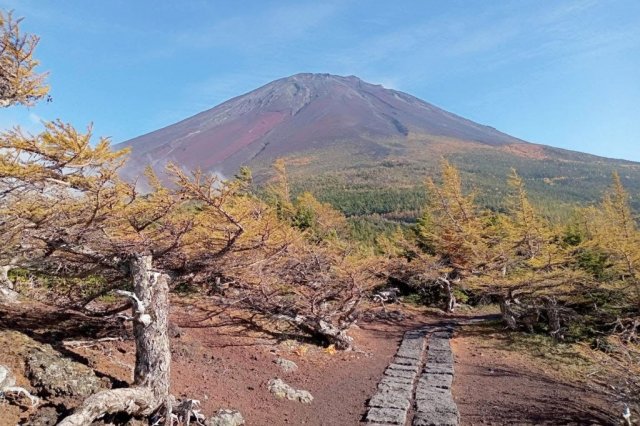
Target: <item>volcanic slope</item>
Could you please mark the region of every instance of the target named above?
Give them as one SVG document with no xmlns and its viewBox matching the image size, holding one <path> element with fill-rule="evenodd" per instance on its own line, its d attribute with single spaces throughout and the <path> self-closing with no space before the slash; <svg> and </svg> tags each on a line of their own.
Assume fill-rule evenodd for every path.
<svg viewBox="0 0 640 426">
<path fill-rule="evenodd" d="M 198 168 L 231 176 L 242 166 L 252 167 L 257 183 L 265 182 L 271 163 L 280 156 L 286 159 L 294 191 L 310 190 L 319 198 L 332 203 L 348 214 L 361 215 L 376 213 L 410 219 L 424 202 L 423 179 L 436 171 L 441 158 L 446 158 L 460 168 L 469 184 L 478 190 L 479 201 L 490 207 L 500 207 L 505 191 L 505 180 L 510 168 L 515 167 L 524 178 L 534 199 L 544 206 L 575 202 L 587 203 L 597 200 L 609 182 L 612 171 L 618 170 L 632 195 L 640 195 L 640 163 L 611 159 L 529 143 L 448 112 L 408 94 L 365 82 L 354 76 L 345 77 L 326 74 L 299 74 L 278 80 L 172 125 L 116 145 L 117 149 L 131 146 L 132 156 L 124 171 L 127 177 L 135 179 L 148 164 L 162 174 L 167 163 L 173 162 L 187 169 Z"/>
</svg>

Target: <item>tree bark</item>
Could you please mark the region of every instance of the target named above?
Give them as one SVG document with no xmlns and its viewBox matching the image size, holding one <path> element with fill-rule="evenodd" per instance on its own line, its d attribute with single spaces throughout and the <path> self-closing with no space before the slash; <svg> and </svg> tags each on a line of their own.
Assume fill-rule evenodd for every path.
<svg viewBox="0 0 640 426">
<path fill-rule="evenodd" d="M 14 286 L 13 282 L 9 279 L 8 272 L 14 267 L 10 265 L 4 265 L 0 267 L 0 303 L 16 303 L 18 300 L 18 293 L 14 290 Z"/>
<path fill-rule="evenodd" d="M 453 290 L 451 285 L 451 281 L 446 277 L 440 277 L 439 280 L 443 289 L 445 290 L 445 304 L 446 302 L 445 310 L 448 314 L 454 311 L 456 304 L 456 299 L 453 293 Z"/>
<path fill-rule="evenodd" d="M 150 414 L 154 411 L 155 401 L 153 392 L 148 388 L 121 388 L 100 392 L 87 398 L 82 405 L 71 415 L 61 421 L 57 426 L 86 426 L 91 425 L 93 421 L 109 413 L 144 414 Z"/>
<path fill-rule="evenodd" d="M 170 370 L 171 357 L 168 332 L 169 290 L 167 276 L 152 269 L 152 255 L 139 255 L 130 260 L 130 269 L 135 292 L 118 291 L 117 293 L 130 298 L 133 306 L 133 323 L 136 348 L 136 358 L 134 374 L 134 387 L 126 389 L 118 389 L 101 392 L 90 397 L 73 414 L 62 421 L 59 426 L 73 426 L 88 425 L 96 419 L 108 413 L 124 412 L 134 415 L 150 415 L 169 400 Z"/>
<path fill-rule="evenodd" d="M 294 317 L 280 314 L 279 318 L 292 323 L 303 331 L 314 337 L 331 345 L 340 350 L 349 350 L 353 349 L 353 338 L 348 335 L 346 328 L 338 327 L 324 320 L 316 318 L 312 318 L 301 315 L 297 315 Z"/>
<path fill-rule="evenodd" d="M 136 312 L 137 305 L 134 309 L 134 333 L 136 345 L 136 360 L 134 374 L 134 384 L 138 386 L 147 387 L 153 391 L 159 401 L 163 402 L 169 394 L 171 356 L 168 329 L 169 299 L 169 289 L 166 275 L 152 270 L 152 257 L 148 255 L 135 257 L 131 263 L 135 294 L 142 304 L 140 311 Z M 149 319 L 143 318 L 145 314 L 150 316 L 150 323 L 146 324 Z"/>
<path fill-rule="evenodd" d="M 516 315 L 513 311 L 511 307 L 512 303 L 511 300 L 504 300 L 500 303 L 500 307 L 503 321 L 506 323 L 507 327 L 511 330 L 517 330 L 517 322 Z"/>
<path fill-rule="evenodd" d="M 545 307 L 547 315 L 549 330 L 550 335 L 554 338 L 558 340 L 563 340 L 564 338 L 562 331 L 559 310 L 557 302 L 554 298 L 550 297 L 544 297 Z"/>
</svg>

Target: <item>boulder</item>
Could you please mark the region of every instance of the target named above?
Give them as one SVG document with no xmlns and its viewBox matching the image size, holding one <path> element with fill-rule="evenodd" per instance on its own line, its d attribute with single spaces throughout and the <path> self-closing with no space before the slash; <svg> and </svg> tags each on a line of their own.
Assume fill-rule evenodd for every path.
<svg viewBox="0 0 640 426">
<path fill-rule="evenodd" d="M 43 406 L 38 409 L 36 413 L 29 418 L 24 424 L 26 426 L 55 426 L 58 422 L 61 415 L 58 411 L 55 406 Z"/>
<path fill-rule="evenodd" d="M 286 399 L 299 402 L 308 404 L 313 401 L 313 397 L 309 391 L 303 390 L 297 390 L 288 385 L 280 379 L 276 378 L 268 381 L 268 388 L 271 393 L 275 396 L 280 399 Z"/>
<path fill-rule="evenodd" d="M 279 357 L 274 361 L 279 367 L 280 367 L 283 372 L 288 373 L 297 371 L 298 367 L 296 363 L 292 361 Z"/>
<path fill-rule="evenodd" d="M 105 388 L 105 382 L 96 376 L 92 369 L 84 365 L 61 356 L 48 345 L 44 345 L 40 348 L 33 349 L 28 355 L 26 361 L 27 375 L 34 387 L 44 394 L 50 396 L 73 397 L 85 398 Z"/>
<path fill-rule="evenodd" d="M 237 426 L 244 425 L 245 421 L 241 413 L 235 410 L 225 409 L 221 409 L 216 412 L 214 416 L 209 419 L 205 422 L 205 426 Z"/>
</svg>

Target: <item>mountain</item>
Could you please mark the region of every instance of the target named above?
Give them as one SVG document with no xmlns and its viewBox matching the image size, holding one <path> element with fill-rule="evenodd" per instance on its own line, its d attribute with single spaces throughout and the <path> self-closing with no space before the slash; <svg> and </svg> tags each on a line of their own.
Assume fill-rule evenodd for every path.
<svg viewBox="0 0 640 426">
<path fill-rule="evenodd" d="M 277 158 L 285 156 L 294 187 L 297 191 L 310 190 L 320 198 L 331 202 L 349 214 L 392 214 L 409 217 L 423 204 L 424 192 L 421 183 L 427 175 L 434 172 L 440 159 L 444 157 L 457 164 L 483 196 L 482 202 L 497 208 L 504 193 L 504 181 L 510 167 L 516 167 L 526 180 L 534 197 L 546 202 L 552 199 L 559 202 L 590 202 L 598 198 L 605 187 L 613 170 L 622 170 L 624 179 L 632 191 L 640 192 L 640 164 L 621 160 L 615 160 L 529 143 L 446 111 L 408 94 L 365 82 L 354 76 L 345 77 L 326 74 L 299 74 L 278 80 L 172 125 L 116 145 L 118 149 L 128 147 L 132 149 L 131 159 L 123 173 L 133 179 L 149 164 L 161 173 L 169 161 L 189 169 L 198 168 L 231 177 L 241 165 L 251 167 L 259 184 L 269 176 L 269 166 Z"/>
</svg>

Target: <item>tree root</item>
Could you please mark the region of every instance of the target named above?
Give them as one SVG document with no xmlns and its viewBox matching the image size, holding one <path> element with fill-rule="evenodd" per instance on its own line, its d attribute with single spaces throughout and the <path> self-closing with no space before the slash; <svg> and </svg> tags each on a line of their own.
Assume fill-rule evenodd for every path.
<svg viewBox="0 0 640 426">
<path fill-rule="evenodd" d="M 206 418 L 200 411 L 200 401 L 193 399 L 185 399 L 172 409 L 174 402 L 174 397 L 170 395 L 165 401 L 158 402 L 151 389 L 141 387 L 135 387 L 103 391 L 88 397 L 80 407 L 72 414 L 61 421 L 57 426 L 84 426 L 89 425 L 94 421 L 108 414 L 124 413 L 134 416 L 150 416 L 153 425 L 172 425 L 176 423 L 188 426 L 190 424 L 203 425 Z"/>
<path fill-rule="evenodd" d="M 148 416 L 159 406 L 151 389 L 138 387 L 136 388 L 128 388 L 108 390 L 97 393 L 87 398 L 81 406 L 72 414 L 61 421 L 58 426 L 85 426 L 90 424 L 95 420 L 107 414 L 116 413 L 126 413 L 132 415 Z"/>
<path fill-rule="evenodd" d="M 31 394 L 29 391 L 22 387 L 14 386 L 8 386 L 0 390 L 0 395 L 8 394 L 13 393 L 26 396 L 31 402 L 31 407 L 34 407 L 38 405 L 40 401 L 39 398 Z"/>
</svg>

